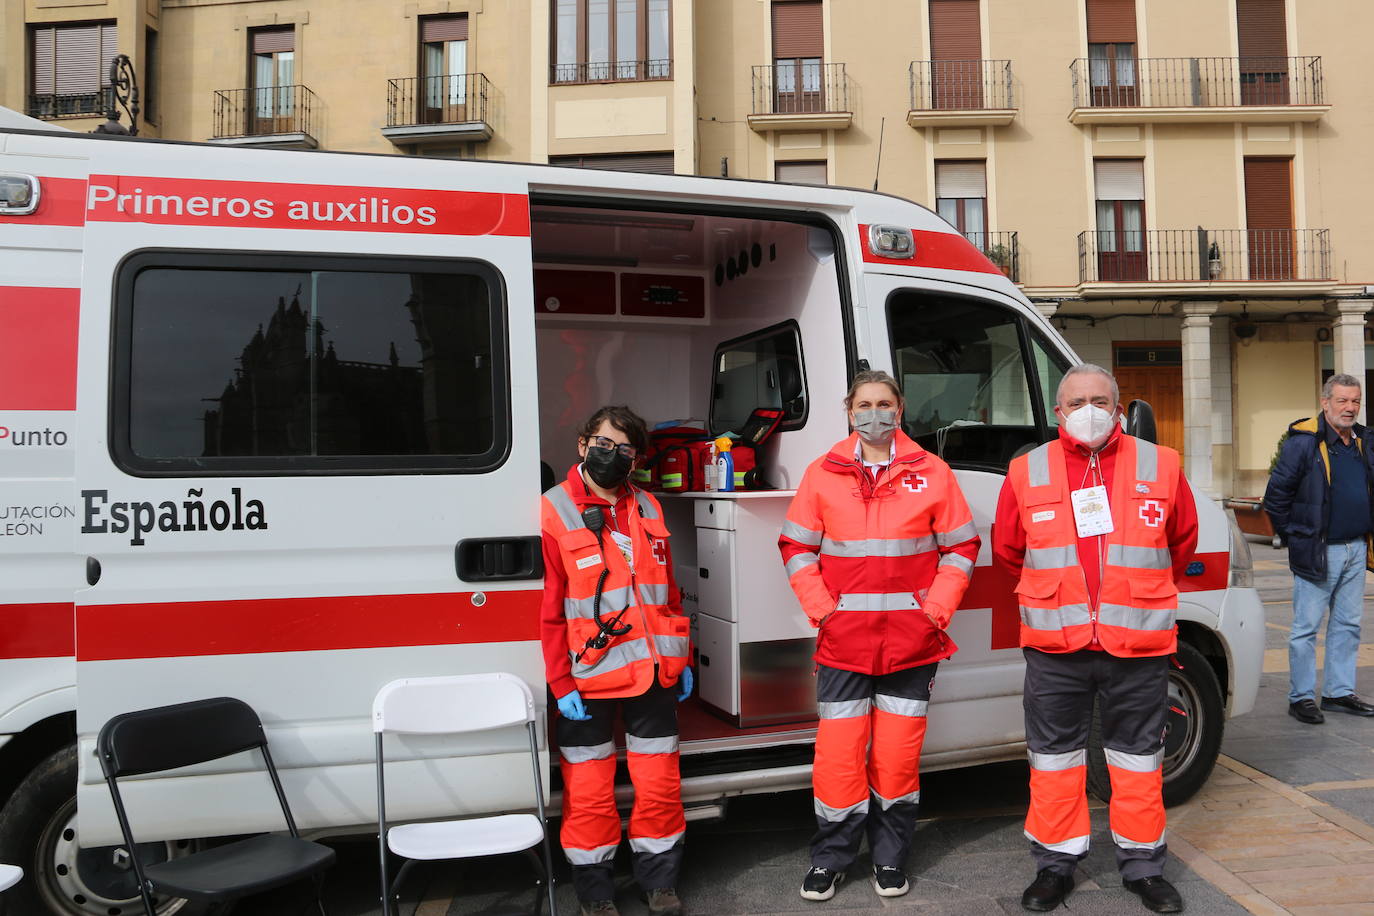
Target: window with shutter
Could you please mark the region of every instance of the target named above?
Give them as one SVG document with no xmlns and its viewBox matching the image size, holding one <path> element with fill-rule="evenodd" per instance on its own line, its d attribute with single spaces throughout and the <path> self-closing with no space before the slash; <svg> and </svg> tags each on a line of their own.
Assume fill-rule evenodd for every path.
<svg viewBox="0 0 1374 916">
<path fill-rule="evenodd" d="M 932 96 L 933 108 L 975 110 L 983 107 L 979 0 L 929 0 Z"/>
<path fill-rule="evenodd" d="M 1147 269 L 1144 195 L 1143 160 L 1098 159 L 1094 163 L 1096 198 L 1096 236 L 1099 279 L 1106 281 L 1147 280 Z"/>
<path fill-rule="evenodd" d="M 984 160 L 936 161 L 935 168 L 937 212 L 980 248 L 986 247 L 986 169 Z"/>
<path fill-rule="evenodd" d="M 470 120 L 467 110 L 469 83 L 467 60 L 468 14 L 459 15 L 426 17 L 420 21 L 421 53 L 421 81 L 419 123 L 431 124 L 444 123 L 460 123 Z"/>
<path fill-rule="evenodd" d="M 822 20 L 822 3 L 818 0 L 773 0 L 771 8 L 772 39 L 774 63 L 775 113 L 817 112 L 825 110 L 822 89 L 823 29 Z"/>
<path fill-rule="evenodd" d="M 34 27 L 30 32 L 30 97 L 28 106 L 30 114 L 44 118 L 78 117 L 98 114 L 104 110 L 104 90 L 109 84 L 109 66 L 118 51 L 118 33 L 115 23 L 92 23 L 88 24 Z"/>
<path fill-rule="evenodd" d="M 671 0 L 552 0 L 551 83 L 573 83 L 671 79 Z"/>
<path fill-rule="evenodd" d="M 626 154 L 549 156 L 549 164 L 565 166 L 646 173 L 667 174 L 674 174 L 674 155 L 671 151 L 660 153 L 638 153 Z"/>
<path fill-rule="evenodd" d="M 252 99 L 248 111 L 249 122 L 246 133 L 250 135 L 264 135 L 294 132 L 297 128 L 295 120 L 294 27 L 257 29 L 250 31 L 250 65 L 249 80 Z"/>
<path fill-rule="evenodd" d="M 775 177 L 777 181 L 810 185 L 827 185 L 827 163 L 823 161 L 792 161 L 775 163 Z"/>
<path fill-rule="evenodd" d="M 1242 105 L 1284 105 L 1289 103 L 1287 46 L 1285 0 L 1236 0 L 1241 100 Z"/>
<path fill-rule="evenodd" d="M 1245 157 L 1244 162 L 1245 194 L 1250 280 L 1285 280 L 1294 278 L 1294 256 L 1295 242 L 1293 224 L 1291 158 Z"/>
<path fill-rule="evenodd" d="M 1093 107 L 1132 107 L 1138 105 L 1136 50 L 1136 12 L 1134 0 L 1086 0 L 1089 80 Z"/>
</svg>

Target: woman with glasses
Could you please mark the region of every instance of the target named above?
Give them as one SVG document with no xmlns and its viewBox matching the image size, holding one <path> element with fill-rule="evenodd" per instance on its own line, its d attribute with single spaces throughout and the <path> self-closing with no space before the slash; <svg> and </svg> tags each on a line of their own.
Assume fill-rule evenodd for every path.
<svg viewBox="0 0 1374 916">
<path fill-rule="evenodd" d="M 968 505 L 948 464 L 901 432 L 904 398 L 895 378 L 885 372 L 867 370 L 856 374 L 844 403 L 851 434 L 807 468 L 788 510 L 779 544 L 791 586 L 818 633 L 816 654 L 819 721 L 813 770 L 814 807 L 817 829 L 810 844 L 812 865 L 803 879 L 802 898 L 818 901 L 831 899 L 868 835 L 875 893 L 884 897 L 902 896 L 910 887 L 905 871 L 919 803 L 919 760 L 926 728 L 926 712 L 938 663 L 957 649 L 945 631 L 968 585 L 980 543 Z"/>
<path fill-rule="evenodd" d="M 582 916 L 615 916 L 613 862 L 621 831 L 614 793 L 616 758 L 612 727 L 618 709 L 624 721 L 628 768 L 636 792 L 628 830 L 634 875 L 654 916 L 678 916 L 682 911 L 675 889 L 682 859 L 685 821 L 680 795 L 676 706 L 691 693 L 693 678 L 688 663 L 689 627 L 673 577 L 667 530 L 658 500 L 629 483 L 628 475 L 649 445 L 645 422 L 625 406 L 606 406 L 595 412 L 582 427 L 577 443 L 581 461 L 570 469 L 565 480 L 543 495 L 541 518 L 545 574 L 541 629 L 547 680 L 560 712 L 556 727 L 564 785 L 561 842 L 570 863 Z"/>
</svg>

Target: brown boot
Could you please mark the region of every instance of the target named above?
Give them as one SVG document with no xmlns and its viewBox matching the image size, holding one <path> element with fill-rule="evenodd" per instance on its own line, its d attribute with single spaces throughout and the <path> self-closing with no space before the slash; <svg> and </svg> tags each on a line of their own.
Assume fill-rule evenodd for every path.
<svg viewBox="0 0 1374 916">
<path fill-rule="evenodd" d="M 681 902 L 673 888 L 658 888 L 648 893 L 646 898 L 650 916 L 682 916 L 683 911 Z"/>
</svg>

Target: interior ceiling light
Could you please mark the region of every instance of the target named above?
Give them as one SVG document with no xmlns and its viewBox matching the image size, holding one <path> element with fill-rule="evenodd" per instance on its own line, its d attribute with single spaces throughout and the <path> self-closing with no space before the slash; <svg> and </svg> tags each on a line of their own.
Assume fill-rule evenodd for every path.
<svg viewBox="0 0 1374 916">
<path fill-rule="evenodd" d="M 658 216 L 566 210 L 533 210 L 531 219 L 537 223 L 653 229 L 673 231 L 692 231 L 695 221 L 689 218 L 677 218 Z"/>
</svg>

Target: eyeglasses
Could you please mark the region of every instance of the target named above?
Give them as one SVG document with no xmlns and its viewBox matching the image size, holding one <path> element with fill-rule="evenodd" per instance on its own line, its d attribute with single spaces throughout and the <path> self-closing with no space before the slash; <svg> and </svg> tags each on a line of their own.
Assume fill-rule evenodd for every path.
<svg viewBox="0 0 1374 916">
<path fill-rule="evenodd" d="M 593 436 L 586 439 L 588 447 L 597 447 L 607 449 L 615 449 L 618 453 L 627 458 L 633 459 L 637 457 L 638 451 L 635 447 L 627 443 L 618 443 L 608 437 L 600 436 Z"/>
</svg>

